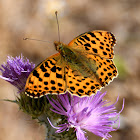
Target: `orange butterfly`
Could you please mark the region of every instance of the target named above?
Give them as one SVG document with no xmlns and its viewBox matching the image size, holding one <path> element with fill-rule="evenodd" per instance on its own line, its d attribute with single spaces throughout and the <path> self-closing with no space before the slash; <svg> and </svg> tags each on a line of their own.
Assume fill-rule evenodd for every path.
<svg viewBox="0 0 140 140">
<path fill-rule="evenodd" d="M 112 60 L 114 55 L 113 48 L 116 42 L 114 35 L 110 32 L 104 31 L 91 31 L 82 34 L 77 37 L 71 41 L 68 45 L 66 45 L 60 42 L 54 42 L 56 49 L 59 53 L 56 54 L 48 58 L 42 62 L 32 71 L 27 80 L 25 88 L 25 93 L 29 96 L 34 98 L 38 98 L 43 96 L 47 94 L 59 94 L 64 93 L 68 90 L 72 95 L 83 96 L 94 94 L 103 87 L 109 84 L 113 79 L 113 78 L 117 77 L 117 70 Z"/>
</svg>

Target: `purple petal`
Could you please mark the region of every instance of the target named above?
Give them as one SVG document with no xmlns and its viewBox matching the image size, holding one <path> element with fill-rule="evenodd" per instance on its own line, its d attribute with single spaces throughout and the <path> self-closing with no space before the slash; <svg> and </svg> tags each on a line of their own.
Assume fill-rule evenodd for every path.
<svg viewBox="0 0 140 140">
<path fill-rule="evenodd" d="M 19 92 L 20 91 L 24 90 L 24 87 L 27 79 L 31 71 L 34 69 L 35 65 L 35 64 L 28 62 L 30 61 L 26 58 L 25 60 L 21 53 L 21 56 L 13 58 L 13 57 L 8 56 L 7 61 L 7 63 L 2 64 L 0 70 L 2 74 L 1 76 L 0 74 L 0 78 L 1 78 L 7 81 L 13 85 L 18 88 Z"/>
<path fill-rule="evenodd" d="M 77 139 L 82 140 L 87 140 L 87 138 L 85 136 L 85 130 L 89 131 L 99 136 L 107 139 L 111 137 L 110 133 L 108 132 L 115 131 L 119 128 L 119 124 L 118 123 L 118 128 L 116 129 L 113 128 L 113 125 L 117 123 L 117 120 L 119 120 L 119 116 L 122 111 L 124 108 L 124 100 L 123 103 L 122 108 L 120 112 L 118 114 L 115 106 L 118 101 L 119 97 L 117 99 L 115 103 L 111 105 L 109 105 L 107 104 L 111 102 L 109 101 L 103 100 L 103 98 L 106 94 L 106 92 L 102 94 L 100 93 L 102 92 L 97 92 L 97 94 L 89 97 L 85 97 L 81 98 L 73 95 L 72 97 L 71 94 L 67 93 L 63 95 L 59 95 L 57 100 L 52 99 L 52 101 L 50 101 L 51 104 L 55 110 L 52 110 L 55 112 L 66 116 L 67 121 L 67 125 L 65 124 L 64 123 L 63 127 L 59 128 L 61 130 L 57 130 L 57 132 L 61 132 L 68 129 L 71 127 L 74 127 L 76 131 L 76 133 Z M 113 118 L 116 118 L 114 121 Z"/>
</svg>

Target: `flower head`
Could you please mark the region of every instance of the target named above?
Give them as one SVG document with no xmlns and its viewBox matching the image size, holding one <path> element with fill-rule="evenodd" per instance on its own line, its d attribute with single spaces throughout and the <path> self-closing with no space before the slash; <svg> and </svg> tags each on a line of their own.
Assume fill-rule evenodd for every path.
<svg viewBox="0 0 140 140">
<path fill-rule="evenodd" d="M 7 63 L 2 64 L 0 70 L 2 74 L 1 76 L 0 74 L 0 78 L 1 78 L 7 81 L 19 89 L 19 91 L 22 91 L 23 90 L 27 79 L 31 71 L 34 69 L 35 65 L 35 64 L 28 62 L 30 61 L 26 58 L 25 60 L 21 53 L 21 56 L 15 57 L 16 58 L 8 56 Z"/>
<path fill-rule="evenodd" d="M 118 97 L 116 103 L 107 106 L 107 101 L 102 99 L 105 95 L 106 93 L 101 94 L 101 92 L 97 92 L 97 94 L 89 97 L 85 97 L 81 98 L 76 96 L 72 96 L 68 93 L 61 95 L 59 95 L 57 100 L 52 99 L 50 100 L 49 100 L 54 109 L 51 110 L 54 112 L 63 115 L 65 115 L 67 119 L 67 123 L 59 125 L 58 127 L 54 127 L 51 123 L 50 121 L 49 121 L 52 126 L 57 129 L 56 133 L 60 133 L 64 131 L 68 131 L 70 127 L 71 128 L 75 128 L 76 134 L 78 140 L 85 140 L 88 138 L 83 134 L 87 133 L 84 131 L 86 130 L 106 139 L 110 138 L 111 136 L 109 133 L 109 132 L 117 130 L 113 128 L 113 125 L 116 124 L 120 114 L 124 107 L 124 103 L 122 109 L 118 114 L 115 105 L 117 103 L 118 99 Z M 115 120 L 112 118 L 116 118 Z"/>
</svg>

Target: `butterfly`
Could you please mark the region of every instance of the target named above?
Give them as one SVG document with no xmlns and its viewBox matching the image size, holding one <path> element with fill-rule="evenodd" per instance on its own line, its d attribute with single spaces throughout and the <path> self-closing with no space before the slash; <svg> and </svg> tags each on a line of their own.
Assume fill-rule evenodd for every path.
<svg viewBox="0 0 140 140">
<path fill-rule="evenodd" d="M 49 57 L 39 64 L 30 74 L 26 82 L 25 89 L 25 94 L 33 98 L 38 98 L 43 96 L 47 94 L 63 94 L 67 91 L 74 95 L 81 96 L 89 96 L 96 93 L 96 92 L 110 83 L 118 74 L 117 69 L 113 61 L 114 52 L 113 50 L 116 43 L 115 37 L 112 33 L 107 31 L 98 30 L 96 31 L 90 31 L 82 34 L 75 38 L 67 45 L 60 42 L 54 41 L 54 45 L 58 53 Z"/>
</svg>

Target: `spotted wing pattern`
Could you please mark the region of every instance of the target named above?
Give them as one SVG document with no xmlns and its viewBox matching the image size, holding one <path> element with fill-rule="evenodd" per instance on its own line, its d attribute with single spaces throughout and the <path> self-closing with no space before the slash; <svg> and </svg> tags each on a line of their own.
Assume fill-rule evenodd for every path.
<svg viewBox="0 0 140 140">
<path fill-rule="evenodd" d="M 81 46 L 81 50 L 82 48 L 84 52 L 87 53 L 87 58 L 91 59 L 95 61 L 96 69 L 96 73 L 98 77 L 98 81 L 89 77 L 82 77 L 76 76 L 71 72 L 73 71 L 69 71 L 67 81 L 67 85 L 70 92 L 79 96 L 91 95 L 91 94 L 95 93 L 103 87 L 104 87 L 110 83 L 118 74 L 117 69 L 112 59 L 114 54 L 113 51 L 113 47 L 115 44 L 116 40 L 113 34 L 109 32 L 103 31 L 91 31 L 93 32 L 89 32 L 82 34 L 81 35 L 77 37 L 68 44 L 71 47 L 75 46 L 74 47 L 80 49 L 77 47 Z"/>
<path fill-rule="evenodd" d="M 50 93 L 55 94 L 64 93 L 66 89 L 66 83 L 64 79 L 64 70 L 62 66 L 57 65 L 57 61 L 58 62 L 60 58 L 60 54 L 58 52 L 57 54 L 52 56 L 45 60 L 34 69 L 29 76 L 26 83 L 25 90 L 25 94 L 26 94 L 31 97 L 36 98 L 38 98 Z"/>
<path fill-rule="evenodd" d="M 85 33 L 77 37 L 68 44 L 69 47 L 74 48 L 81 52 L 86 54 L 87 59 L 94 61 L 95 69 L 94 73 L 93 74 L 96 78 L 92 78 L 93 76 L 89 77 L 85 77 L 81 75 L 75 75 L 75 73 L 73 69 L 66 64 L 68 63 L 63 63 L 66 65 L 60 65 L 62 64 L 58 63 L 61 57 L 60 53 L 59 53 L 48 58 L 41 63 L 32 71 L 27 80 L 25 88 L 25 93 L 29 96 L 34 98 L 38 98 L 50 93 L 54 94 L 58 94 L 65 93 L 66 90 L 70 91 L 72 94 L 80 96 L 90 95 L 95 93 L 103 87 L 109 84 L 117 75 L 117 70 L 112 60 L 114 55 L 113 50 L 113 46 L 115 45 L 116 41 L 114 36 L 112 33 L 105 31 L 93 31 Z"/>
<path fill-rule="evenodd" d="M 91 32 L 87 32 L 80 35 L 73 40 L 67 45 L 71 46 L 75 46 L 76 47 L 82 45 L 80 46 L 84 46 L 85 53 L 86 52 L 91 53 L 95 55 L 98 55 L 104 58 L 108 59 L 112 59 L 114 54 L 113 49 L 114 45 L 116 44 L 116 40 L 114 35 L 110 32 L 104 31 L 89 31 Z"/>
<path fill-rule="evenodd" d="M 69 69 L 67 80 L 67 82 L 68 90 L 73 94 L 80 96 L 84 96 L 94 94 L 103 87 L 109 84 L 117 75 L 117 70 L 112 60 L 109 60 L 101 58 L 100 56 L 92 56 L 92 60 L 93 58 L 93 57 L 97 64 L 97 69 L 96 69 L 98 74 L 99 80 L 100 81 L 94 80 L 96 79 L 92 79 L 89 77 L 74 76 L 73 71 Z"/>
</svg>

